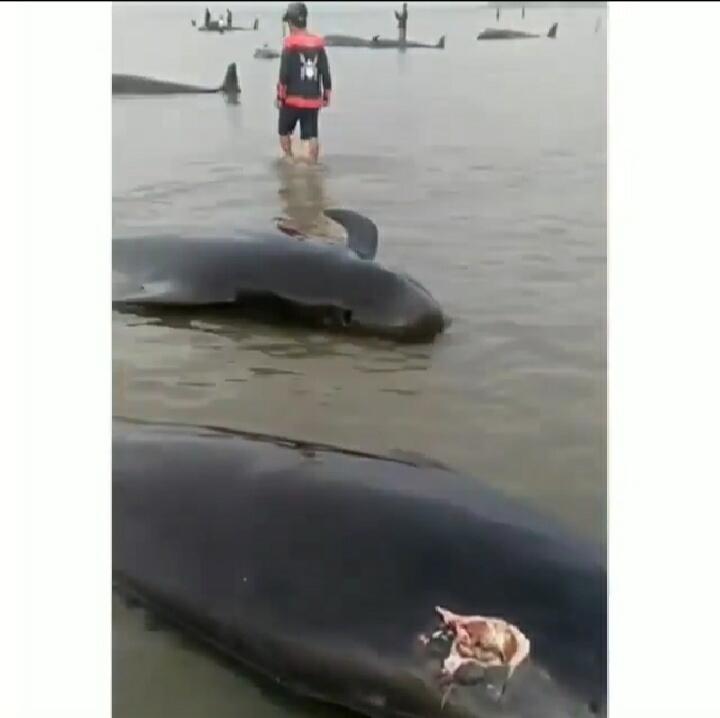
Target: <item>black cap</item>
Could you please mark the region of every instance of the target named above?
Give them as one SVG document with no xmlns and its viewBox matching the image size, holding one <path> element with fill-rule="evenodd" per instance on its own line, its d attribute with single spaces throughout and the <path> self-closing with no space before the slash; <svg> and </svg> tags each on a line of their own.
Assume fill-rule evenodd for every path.
<svg viewBox="0 0 720 718">
<path fill-rule="evenodd" d="M 307 22 L 308 11 L 306 5 L 300 2 L 294 2 L 289 4 L 283 17 L 283 21 L 288 22 L 303 24 Z"/>
</svg>

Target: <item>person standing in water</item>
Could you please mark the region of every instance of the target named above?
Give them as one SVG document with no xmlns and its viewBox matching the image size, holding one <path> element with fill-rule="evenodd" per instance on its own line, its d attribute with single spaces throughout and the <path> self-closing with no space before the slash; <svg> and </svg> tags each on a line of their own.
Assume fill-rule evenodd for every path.
<svg viewBox="0 0 720 718">
<path fill-rule="evenodd" d="M 496 21 L 499 21 L 500 17 L 500 8 L 498 5 L 496 8 Z"/>
<path fill-rule="evenodd" d="M 230 28 L 232 27 L 232 14 L 229 8 L 226 11 L 227 23 L 227 27 Z"/>
<path fill-rule="evenodd" d="M 281 148 L 286 158 L 292 159 L 292 137 L 296 124 L 300 122 L 300 138 L 308 143 L 310 162 L 316 163 L 319 156 L 318 119 L 320 108 L 329 106 L 332 86 L 329 65 L 323 38 L 306 32 L 308 11 L 304 2 L 289 3 L 282 22 L 287 22 L 290 33 L 283 43 L 277 89 L 276 105 L 279 109 L 278 130 Z"/>
<path fill-rule="evenodd" d="M 525 17 L 525 7 L 523 4 L 522 9 L 522 14 L 521 16 L 523 20 Z"/>
<path fill-rule="evenodd" d="M 408 18 L 407 3 L 403 3 L 402 13 L 395 12 L 395 16 L 398 22 L 399 43 L 403 44 L 406 42 L 407 34 L 407 22 Z"/>
<path fill-rule="evenodd" d="M 209 27 L 211 19 L 211 15 L 209 10 L 210 9 L 206 8 L 205 13 L 205 28 Z"/>
</svg>

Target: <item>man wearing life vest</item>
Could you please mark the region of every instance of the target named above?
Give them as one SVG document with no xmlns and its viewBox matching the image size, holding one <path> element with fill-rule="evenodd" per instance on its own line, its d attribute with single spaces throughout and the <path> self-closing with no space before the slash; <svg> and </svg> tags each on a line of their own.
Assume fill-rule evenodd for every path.
<svg viewBox="0 0 720 718">
<path fill-rule="evenodd" d="M 304 3 L 295 2 L 288 5 L 283 21 L 288 23 L 290 34 L 284 41 L 277 87 L 277 105 L 279 109 L 279 119 L 278 128 L 281 147 L 285 156 L 292 159 L 291 139 L 296 126 L 299 121 L 301 139 L 309 144 L 309 157 L 312 163 L 317 162 L 319 154 L 318 129 L 318 117 L 320 108 L 329 106 L 331 91 L 331 77 L 323 38 L 306 32 L 308 10 Z"/>
</svg>

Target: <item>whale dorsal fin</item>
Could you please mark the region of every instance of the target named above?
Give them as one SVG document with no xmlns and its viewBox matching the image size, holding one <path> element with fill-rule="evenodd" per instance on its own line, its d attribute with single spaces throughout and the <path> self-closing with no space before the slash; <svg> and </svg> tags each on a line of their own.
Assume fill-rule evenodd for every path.
<svg viewBox="0 0 720 718">
<path fill-rule="evenodd" d="M 222 91 L 229 94 L 239 94 L 240 90 L 237 71 L 237 67 L 235 62 L 228 65 L 224 79 L 220 89 Z"/>
<path fill-rule="evenodd" d="M 323 214 L 344 227 L 348 235 L 347 240 L 348 247 L 362 259 L 371 260 L 376 256 L 378 244 L 378 229 L 374 222 L 360 214 L 350 210 L 338 209 L 326 209 Z"/>
</svg>

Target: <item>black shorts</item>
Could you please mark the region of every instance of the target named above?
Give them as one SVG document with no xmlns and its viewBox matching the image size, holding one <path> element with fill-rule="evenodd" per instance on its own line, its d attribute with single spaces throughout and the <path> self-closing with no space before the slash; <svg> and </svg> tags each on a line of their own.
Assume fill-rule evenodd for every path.
<svg viewBox="0 0 720 718">
<path fill-rule="evenodd" d="M 315 108 L 299 108 L 288 106 L 282 106 L 279 111 L 278 131 L 280 136 L 285 136 L 292 135 L 299 120 L 300 124 L 300 133 L 301 139 L 306 140 L 318 138 L 318 120 L 319 110 Z"/>
</svg>

